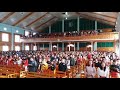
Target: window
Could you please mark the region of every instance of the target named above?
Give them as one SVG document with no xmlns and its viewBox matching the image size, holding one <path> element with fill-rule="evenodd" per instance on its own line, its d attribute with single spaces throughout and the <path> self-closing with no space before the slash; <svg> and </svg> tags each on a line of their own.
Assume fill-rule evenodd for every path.
<svg viewBox="0 0 120 90">
<path fill-rule="evenodd" d="M 25 31 L 25 36 L 28 36 L 29 35 L 29 31 Z"/>
<path fill-rule="evenodd" d="M 2 33 L 2 41 L 4 41 L 8 42 L 9 40 L 9 34 L 5 33 Z"/>
<path fill-rule="evenodd" d="M 20 51 L 20 46 L 15 46 L 15 51 Z"/>
<path fill-rule="evenodd" d="M 15 42 L 20 42 L 20 35 L 15 35 Z"/>
<path fill-rule="evenodd" d="M 37 50 L 37 46 L 33 46 L 33 50 Z"/>
<path fill-rule="evenodd" d="M 9 47 L 7 46 L 2 46 L 2 51 L 9 51 Z"/>
<path fill-rule="evenodd" d="M 27 44 L 25 47 L 25 50 L 29 50 L 29 46 Z"/>
</svg>

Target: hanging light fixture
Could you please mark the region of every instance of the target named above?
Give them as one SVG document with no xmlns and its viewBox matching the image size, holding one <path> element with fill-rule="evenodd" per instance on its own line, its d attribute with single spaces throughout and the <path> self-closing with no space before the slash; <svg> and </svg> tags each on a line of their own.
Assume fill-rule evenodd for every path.
<svg viewBox="0 0 120 90">
<path fill-rule="evenodd" d="M 65 12 L 65 18 L 67 21 L 68 16 L 68 12 Z"/>
</svg>

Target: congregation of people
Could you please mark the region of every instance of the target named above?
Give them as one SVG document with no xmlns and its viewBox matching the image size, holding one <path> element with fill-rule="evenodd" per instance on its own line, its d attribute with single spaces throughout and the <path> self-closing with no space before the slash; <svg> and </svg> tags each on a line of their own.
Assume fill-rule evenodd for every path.
<svg viewBox="0 0 120 90">
<path fill-rule="evenodd" d="M 78 73 L 84 72 L 86 78 L 95 78 L 97 74 L 98 79 L 99 78 L 110 78 L 110 76 L 111 74 L 117 77 L 119 77 L 120 67 L 120 60 L 116 53 L 112 52 L 101 52 L 95 51 L 91 52 L 87 51 L 78 51 L 72 52 L 74 51 L 69 52 L 67 51 L 63 52 L 55 51 L 54 52 L 50 51 L 14 51 L 2 52 L 4 51 L 0 52 L 0 65 L 16 65 L 20 66 L 24 70 L 30 72 L 43 72 L 41 71 L 49 69 L 53 71 L 56 70 L 57 67 L 59 71 L 67 72 L 65 71 L 69 70 L 72 66 L 83 64 L 81 63 L 85 62 L 85 66 L 82 71 L 81 71 Z"/>
<path fill-rule="evenodd" d="M 66 32 L 62 33 L 63 32 L 59 33 L 50 33 L 52 34 L 48 33 L 37 33 L 33 35 L 31 32 L 28 36 L 21 36 L 21 38 L 49 38 L 60 37 L 67 36 L 65 37 L 76 36 L 80 36 L 93 35 L 99 34 L 100 32 L 96 30 L 93 30 L 89 31 L 91 30 L 87 30 L 85 31 L 81 31 L 77 32 L 79 31 Z"/>
</svg>

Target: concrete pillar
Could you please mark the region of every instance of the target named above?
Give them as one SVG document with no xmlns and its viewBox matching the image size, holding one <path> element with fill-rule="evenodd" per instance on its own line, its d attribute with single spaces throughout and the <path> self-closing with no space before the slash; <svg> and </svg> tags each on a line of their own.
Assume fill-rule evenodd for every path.
<svg viewBox="0 0 120 90">
<path fill-rule="evenodd" d="M 93 51 L 94 45 L 92 40 L 91 42 L 91 47 L 92 45 L 91 50 L 92 53 Z"/>
<path fill-rule="evenodd" d="M 62 51 L 64 51 L 64 43 L 62 41 Z"/>
<path fill-rule="evenodd" d="M 14 50 L 14 33 L 12 31 L 11 36 L 11 50 Z"/>
<path fill-rule="evenodd" d="M 79 33 L 79 24 L 80 20 L 78 15 L 77 22 L 77 30 Z"/>
<path fill-rule="evenodd" d="M 70 46 L 68 47 L 69 49 L 70 52 Z"/>
<path fill-rule="evenodd" d="M 78 41 L 77 43 L 77 51 L 79 51 L 80 50 L 79 43 Z"/>
<path fill-rule="evenodd" d="M 57 52 L 59 50 L 59 46 L 57 42 Z"/>
<path fill-rule="evenodd" d="M 45 50 L 44 46 L 44 42 L 43 45 L 43 50 Z"/>
<path fill-rule="evenodd" d="M 93 45 L 93 50 L 96 51 L 97 49 L 97 42 L 94 42 Z"/>
<path fill-rule="evenodd" d="M 49 27 L 49 34 L 51 34 L 51 24 Z"/>
<path fill-rule="evenodd" d="M 95 30 L 97 30 L 97 21 L 95 21 Z"/>
<path fill-rule="evenodd" d="M 62 32 L 64 32 L 64 18 L 62 21 Z"/>
<path fill-rule="evenodd" d="M 75 47 L 75 42 L 74 45 L 74 52 L 76 48 Z"/>
<path fill-rule="evenodd" d="M 50 42 L 49 45 L 49 51 L 52 51 L 52 42 Z"/>
<path fill-rule="evenodd" d="M 23 51 L 25 47 L 23 46 L 25 46 L 23 42 L 22 43 L 22 49 Z"/>
</svg>

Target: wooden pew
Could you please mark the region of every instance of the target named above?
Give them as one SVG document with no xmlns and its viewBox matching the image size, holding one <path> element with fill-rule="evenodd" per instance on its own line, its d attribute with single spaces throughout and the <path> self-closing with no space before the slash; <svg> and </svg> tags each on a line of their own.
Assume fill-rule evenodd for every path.
<svg viewBox="0 0 120 90">
<path fill-rule="evenodd" d="M 56 71 L 55 76 L 57 78 L 67 78 L 66 72 L 60 71 Z"/>
</svg>

